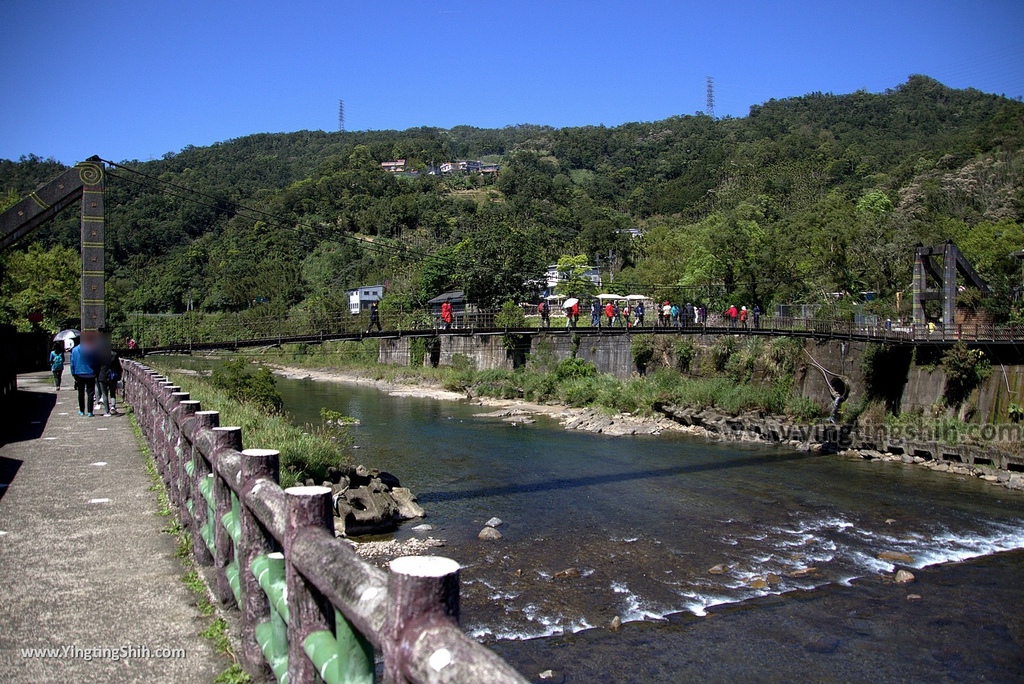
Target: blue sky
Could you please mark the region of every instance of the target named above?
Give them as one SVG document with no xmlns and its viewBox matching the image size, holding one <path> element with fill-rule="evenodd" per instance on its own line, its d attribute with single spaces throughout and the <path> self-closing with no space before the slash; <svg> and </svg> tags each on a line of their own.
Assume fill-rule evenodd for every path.
<svg viewBox="0 0 1024 684">
<path fill-rule="evenodd" d="M 655 120 L 705 109 L 706 76 L 715 77 L 715 115 L 745 116 L 751 104 L 814 92 L 882 91 L 904 82 L 911 73 L 924 73 L 954 87 L 972 87 L 1013 97 L 1024 96 L 1024 3 L 1020 0 L 845 1 L 591 2 L 455 0 L 331 2 L 237 0 L 80 1 L 0 0 L 0 158 L 15 159 L 29 153 L 73 163 L 94 154 L 114 160 L 155 158 L 188 145 L 205 145 L 253 133 L 337 128 L 338 100 L 344 99 L 347 130 L 466 125 L 494 127 L 523 123 L 569 126 Z"/>
</svg>

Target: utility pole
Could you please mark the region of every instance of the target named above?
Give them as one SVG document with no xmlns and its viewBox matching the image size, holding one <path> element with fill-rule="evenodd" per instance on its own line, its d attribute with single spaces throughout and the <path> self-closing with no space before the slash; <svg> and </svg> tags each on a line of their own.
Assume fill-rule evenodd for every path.
<svg viewBox="0 0 1024 684">
<path fill-rule="evenodd" d="M 343 100 L 339 100 L 338 117 L 338 128 L 339 132 L 345 132 L 344 115 L 344 104 Z"/>
</svg>

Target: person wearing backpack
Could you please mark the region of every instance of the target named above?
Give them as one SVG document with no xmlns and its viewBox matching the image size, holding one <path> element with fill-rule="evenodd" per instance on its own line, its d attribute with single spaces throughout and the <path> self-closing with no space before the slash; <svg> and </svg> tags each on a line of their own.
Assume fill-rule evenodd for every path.
<svg viewBox="0 0 1024 684">
<path fill-rule="evenodd" d="M 64 368 L 64 345 L 63 341 L 58 341 L 54 343 L 49 355 L 49 362 L 55 385 L 56 391 L 60 391 L 63 370 Z"/>
<path fill-rule="evenodd" d="M 105 408 L 104 416 L 109 417 L 116 414 L 116 390 L 123 373 L 123 369 L 117 353 L 111 350 L 107 359 L 101 366 L 98 377 L 100 401 Z"/>
</svg>

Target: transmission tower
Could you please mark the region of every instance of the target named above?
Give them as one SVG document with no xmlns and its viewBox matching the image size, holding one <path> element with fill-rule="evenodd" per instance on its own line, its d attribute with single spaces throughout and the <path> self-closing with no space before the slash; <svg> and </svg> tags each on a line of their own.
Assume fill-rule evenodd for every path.
<svg viewBox="0 0 1024 684">
<path fill-rule="evenodd" d="M 338 128 L 339 132 L 345 132 L 344 115 L 344 105 L 343 100 L 339 100 L 338 117 Z"/>
<path fill-rule="evenodd" d="M 715 118 L 714 107 L 714 80 L 712 76 L 706 76 L 706 114 L 713 119 Z"/>
</svg>

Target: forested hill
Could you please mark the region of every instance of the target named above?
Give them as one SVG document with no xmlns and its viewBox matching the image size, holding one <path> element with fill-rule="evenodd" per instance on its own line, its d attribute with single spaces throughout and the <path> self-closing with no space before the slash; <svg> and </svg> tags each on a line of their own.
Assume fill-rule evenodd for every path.
<svg viewBox="0 0 1024 684">
<path fill-rule="evenodd" d="M 1011 316 L 1009 289 L 1020 286 L 1020 268 L 1008 254 L 1024 246 L 1024 103 L 972 90 L 954 90 L 922 75 L 884 93 L 815 94 L 758 104 L 743 118 L 714 119 L 700 114 L 647 123 L 555 129 L 528 125 L 489 130 L 468 127 L 342 133 L 308 132 L 254 135 L 145 162 L 125 162 L 109 171 L 107 200 L 111 314 L 115 321 L 129 311 L 176 312 L 189 305 L 214 312 L 260 306 L 279 313 L 299 307 L 342 312 L 344 288 L 379 282 L 389 285 L 384 307 L 416 305 L 447 289 L 465 289 L 470 297 L 488 306 L 532 296 L 524 285 L 563 255 L 583 254 L 615 276 L 615 289 L 717 307 L 740 302 L 767 310 L 775 303 L 837 301 L 829 293 L 846 293 L 839 311 L 865 290 L 880 294 L 872 306 L 887 314 L 910 283 L 913 244 L 953 238 L 998 292 L 986 305 L 1000 317 Z M 44 294 L 28 272 L 60 268 L 77 242 L 77 217 L 71 215 L 44 231 L 32 251 L 7 255 L 0 318 L 19 322 Z M 0 161 L 0 197 L 22 195 L 61 170 L 59 165 L 32 157 L 16 162 Z M 399 159 L 418 171 L 453 159 L 481 159 L 502 164 L 498 176 L 388 175 L 379 163 Z"/>
</svg>

